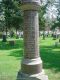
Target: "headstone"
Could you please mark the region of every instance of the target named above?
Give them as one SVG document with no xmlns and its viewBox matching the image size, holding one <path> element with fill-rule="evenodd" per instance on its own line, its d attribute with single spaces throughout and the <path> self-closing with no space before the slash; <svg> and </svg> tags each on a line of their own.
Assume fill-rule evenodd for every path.
<svg viewBox="0 0 60 80">
<path fill-rule="evenodd" d="M 39 55 L 39 24 L 38 15 L 38 11 L 40 4 L 40 0 L 22 0 L 22 4 L 21 8 L 24 12 L 24 58 L 22 59 L 21 66 L 21 72 L 18 73 L 17 80 L 48 80 L 48 78 L 44 73 L 44 72 L 42 68 L 42 61 Z"/>
<path fill-rule="evenodd" d="M 2 36 L 3 38 L 2 42 L 3 41 L 4 42 L 8 41 L 6 39 L 6 32 L 4 31 Z"/>
<path fill-rule="evenodd" d="M 9 45 L 12 46 L 16 45 L 15 44 L 15 42 L 16 41 L 13 40 L 9 41 Z"/>
</svg>

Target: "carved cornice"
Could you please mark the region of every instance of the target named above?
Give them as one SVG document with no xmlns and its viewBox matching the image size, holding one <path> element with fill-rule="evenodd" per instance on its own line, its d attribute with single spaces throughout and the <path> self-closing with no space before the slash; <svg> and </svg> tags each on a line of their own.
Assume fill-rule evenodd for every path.
<svg viewBox="0 0 60 80">
<path fill-rule="evenodd" d="M 40 0 L 22 0 L 21 9 L 24 10 L 38 10 L 40 5 Z"/>
</svg>

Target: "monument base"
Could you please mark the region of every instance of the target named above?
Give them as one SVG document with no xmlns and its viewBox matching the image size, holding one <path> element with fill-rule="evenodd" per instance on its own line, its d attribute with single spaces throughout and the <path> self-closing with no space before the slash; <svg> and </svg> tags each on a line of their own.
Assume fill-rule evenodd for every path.
<svg viewBox="0 0 60 80">
<path fill-rule="evenodd" d="M 48 80 L 48 76 L 44 74 L 44 70 L 43 72 L 36 74 L 31 75 L 25 74 L 21 72 L 18 72 L 17 80 Z"/>
</svg>

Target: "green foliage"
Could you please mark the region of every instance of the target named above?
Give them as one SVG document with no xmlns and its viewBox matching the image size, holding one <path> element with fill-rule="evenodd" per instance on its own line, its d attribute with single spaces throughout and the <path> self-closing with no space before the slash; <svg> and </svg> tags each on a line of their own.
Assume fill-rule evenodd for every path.
<svg viewBox="0 0 60 80">
<path fill-rule="evenodd" d="M 51 28 L 53 30 L 55 30 L 55 28 L 60 27 L 60 18 L 57 18 L 57 21 L 54 21 Z"/>
<path fill-rule="evenodd" d="M 0 32 L 0 38 L 2 38 L 2 32 Z"/>
<path fill-rule="evenodd" d="M 55 30 L 56 27 L 58 27 L 56 22 L 54 21 L 51 27 L 51 30 Z"/>
<path fill-rule="evenodd" d="M 22 13 L 22 12 L 19 7 L 20 3 L 18 0 L 2 0 L 2 5 L 5 18 L 5 27 L 9 28 L 13 27 L 16 28 L 21 27 L 23 20 L 21 13 Z"/>
<path fill-rule="evenodd" d="M 60 27 L 60 18 L 57 18 L 58 23 L 57 24 L 58 27 Z"/>
<path fill-rule="evenodd" d="M 46 5 L 40 6 L 39 15 L 39 28 L 40 30 L 44 30 L 45 28 L 45 20 L 44 15 L 46 12 L 46 8 L 48 4 L 48 2 Z"/>
</svg>

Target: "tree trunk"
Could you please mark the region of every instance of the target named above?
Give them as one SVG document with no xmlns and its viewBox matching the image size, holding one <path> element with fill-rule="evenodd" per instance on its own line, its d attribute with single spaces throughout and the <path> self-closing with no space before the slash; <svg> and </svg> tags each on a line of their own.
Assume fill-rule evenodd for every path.
<svg viewBox="0 0 60 80">
<path fill-rule="evenodd" d="M 43 31 L 43 40 L 45 40 L 45 31 Z"/>
<path fill-rule="evenodd" d="M 7 38 L 7 33 L 8 31 L 6 26 L 6 28 L 6 36 Z"/>
<path fill-rule="evenodd" d="M 4 42 L 8 41 L 6 39 L 6 34 L 4 30 L 3 32 L 2 39 L 3 37 L 2 41 Z"/>
<path fill-rule="evenodd" d="M 60 44 L 60 40 L 59 38 L 59 42 Z"/>
<path fill-rule="evenodd" d="M 20 38 L 19 37 L 17 33 L 18 30 L 16 28 L 16 39 Z"/>
<path fill-rule="evenodd" d="M 53 40 L 56 40 L 57 38 L 56 31 L 54 29 L 53 34 Z"/>
</svg>

